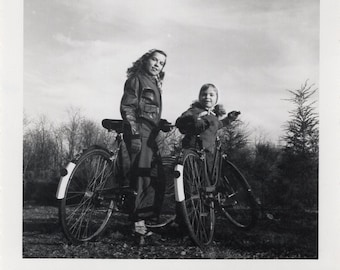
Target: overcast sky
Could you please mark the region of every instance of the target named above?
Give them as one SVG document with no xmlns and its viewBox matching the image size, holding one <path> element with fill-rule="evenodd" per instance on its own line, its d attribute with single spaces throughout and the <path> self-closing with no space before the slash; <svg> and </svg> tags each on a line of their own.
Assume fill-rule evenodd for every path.
<svg viewBox="0 0 340 270">
<path fill-rule="evenodd" d="M 286 89 L 297 89 L 307 80 L 317 88 L 319 83 L 319 1 L 315 0 L 286 1 L 276 0 L 217 0 L 213 1 L 199 0 L 146 0 L 142 1 L 84 0 L 80 1 L 58 0 L 24 0 L 24 111 L 31 118 L 44 114 L 57 124 L 67 119 L 67 108 L 73 107 L 80 108 L 85 116 L 98 122 L 105 118 L 120 118 L 119 105 L 126 76 L 126 70 L 132 63 L 149 49 L 156 48 L 164 50 L 168 55 L 165 80 L 163 86 L 163 117 L 173 122 L 196 99 L 201 85 L 208 82 L 213 83 L 220 89 L 220 101 L 228 111 L 236 109 L 241 111 L 241 118 L 257 136 L 264 136 L 276 143 L 283 132 L 282 126 L 288 118 L 289 102 L 283 100 L 290 97 Z"/>
</svg>

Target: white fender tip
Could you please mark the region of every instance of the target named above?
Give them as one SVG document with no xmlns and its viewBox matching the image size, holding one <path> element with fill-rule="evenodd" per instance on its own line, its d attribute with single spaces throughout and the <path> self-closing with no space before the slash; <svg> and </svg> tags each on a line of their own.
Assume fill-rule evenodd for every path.
<svg viewBox="0 0 340 270">
<path fill-rule="evenodd" d="M 179 172 L 179 177 L 174 179 L 175 193 L 175 198 L 177 202 L 181 202 L 185 200 L 184 188 L 183 181 L 183 165 L 177 164 L 175 168 L 175 170 Z"/>
<path fill-rule="evenodd" d="M 75 163 L 71 162 L 69 162 L 66 167 L 67 174 L 66 175 L 61 177 L 59 183 L 58 188 L 56 194 L 56 198 L 59 199 L 63 199 L 65 195 L 67 185 L 70 177 L 76 165 Z"/>
</svg>

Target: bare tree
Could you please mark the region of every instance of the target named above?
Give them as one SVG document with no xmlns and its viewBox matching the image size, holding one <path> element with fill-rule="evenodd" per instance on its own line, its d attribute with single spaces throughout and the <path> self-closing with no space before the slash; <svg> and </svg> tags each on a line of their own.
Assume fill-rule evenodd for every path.
<svg viewBox="0 0 340 270">
<path fill-rule="evenodd" d="M 66 156 L 66 160 L 71 160 L 75 155 L 75 154 L 81 150 L 81 145 L 80 140 L 81 142 L 80 131 L 81 125 L 83 118 L 80 113 L 80 109 L 78 109 L 71 107 L 73 108 L 68 109 L 68 122 L 64 124 L 63 125 L 63 132 L 67 143 L 68 149 Z"/>
<path fill-rule="evenodd" d="M 100 135 L 101 130 L 100 129 L 99 125 L 94 122 L 90 120 L 85 119 L 81 122 L 80 129 L 80 137 L 81 145 L 83 148 L 87 148 L 91 146 L 92 145 L 99 143 Z"/>
<path fill-rule="evenodd" d="M 220 138 L 222 143 L 222 147 L 223 151 L 229 155 L 230 157 L 235 155 L 242 149 L 247 146 L 249 142 L 248 139 L 250 134 L 249 133 L 247 125 L 245 125 L 241 120 L 237 120 L 233 122 L 228 126 L 220 130 L 218 134 Z"/>
<path fill-rule="evenodd" d="M 47 120 L 46 116 L 42 115 L 30 130 L 28 128 L 24 134 L 23 148 L 24 152 L 24 177 L 26 177 L 26 174 L 29 170 L 31 175 L 36 178 L 44 178 L 48 177 L 49 171 L 55 166 L 54 159 L 56 149 L 56 145 L 54 139 L 53 133 L 53 129 L 51 125 Z"/>
<path fill-rule="evenodd" d="M 32 132 L 28 127 L 28 119 L 26 115 L 24 115 L 23 121 L 24 119 L 23 128 L 24 132 L 23 137 L 23 175 L 25 179 L 27 176 L 27 170 L 31 163 L 33 158 L 34 150 L 32 136 Z"/>
<path fill-rule="evenodd" d="M 66 148 L 65 143 L 65 139 L 63 127 L 59 127 L 61 126 L 55 128 L 53 133 L 54 137 L 55 145 L 55 149 L 54 158 L 56 166 L 59 167 L 65 164 L 66 161 L 67 163 L 66 156 L 66 152 L 65 154 Z"/>
</svg>

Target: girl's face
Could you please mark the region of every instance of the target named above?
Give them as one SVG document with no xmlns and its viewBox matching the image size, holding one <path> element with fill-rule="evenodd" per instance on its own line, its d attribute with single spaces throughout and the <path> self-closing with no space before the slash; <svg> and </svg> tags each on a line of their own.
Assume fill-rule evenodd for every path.
<svg viewBox="0 0 340 270">
<path fill-rule="evenodd" d="M 165 64 L 166 60 L 166 56 L 160 53 L 156 52 L 145 62 L 145 68 L 147 73 L 152 76 L 157 76 L 162 70 Z"/>
<path fill-rule="evenodd" d="M 199 97 L 199 101 L 203 107 L 207 109 L 211 109 L 216 105 L 217 101 L 217 96 L 216 89 L 209 87 L 209 88 L 201 92 Z"/>
</svg>

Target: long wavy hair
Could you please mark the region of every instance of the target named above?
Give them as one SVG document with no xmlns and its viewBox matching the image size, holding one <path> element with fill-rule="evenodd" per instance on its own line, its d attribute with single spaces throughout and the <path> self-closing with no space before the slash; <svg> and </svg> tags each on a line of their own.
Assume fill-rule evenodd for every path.
<svg viewBox="0 0 340 270">
<path fill-rule="evenodd" d="M 157 49 L 153 49 L 151 50 L 150 50 L 139 58 L 139 59 L 134 62 L 133 62 L 132 66 L 127 69 L 127 77 L 129 78 L 142 70 L 146 69 L 145 68 L 146 61 L 150 59 L 155 53 L 159 53 L 167 57 L 167 54 L 163 51 Z M 159 74 L 159 78 L 162 82 L 165 76 L 165 72 L 162 70 Z M 164 64 L 163 69 L 165 65 L 166 64 Z"/>
</svg>

